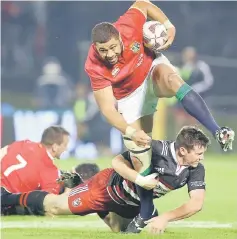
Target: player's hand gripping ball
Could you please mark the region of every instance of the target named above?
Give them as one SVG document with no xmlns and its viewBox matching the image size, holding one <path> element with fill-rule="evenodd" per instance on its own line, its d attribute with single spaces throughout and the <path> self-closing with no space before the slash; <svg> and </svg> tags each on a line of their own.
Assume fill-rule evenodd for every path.
<svg viewBox="0 0 237 239">
<path fill-rule="evenodd" d="M 161 47 L 165 44 L 168 38 L 167 33 L 167 31 L 164 25 L 157 21 L 147 21 L 143 26 L 143 41 L 145 46 L 155 52 Z"/>
</svg>

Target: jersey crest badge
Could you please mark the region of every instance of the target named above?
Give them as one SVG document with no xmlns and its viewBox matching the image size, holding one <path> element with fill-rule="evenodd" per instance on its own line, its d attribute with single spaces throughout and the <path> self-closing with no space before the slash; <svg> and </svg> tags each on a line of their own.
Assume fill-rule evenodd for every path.
<svg viewBox="0 0 237 239">
<path fill-rule="evenodd" d="M 82 199 L 79 198 L 75 199 L 72 203 L 73 207 L 76 207 L 82 204 L 81 200 Z"/>
<path fill-rule="evenodd" d="M 136 42 L 134 42 L 130 45 L 130 49 L 135 53 L 137 53 L 141 50 L 140 49 L 141 44 L 135 41 Z"/>
<path fill-rule="evenodd" d="M 112 73 L 111 73 L 114 78 L 117 74 L 118 74 L 120 70 L 118 66 L 116 66 L 112 71 Z"/>
</svg>

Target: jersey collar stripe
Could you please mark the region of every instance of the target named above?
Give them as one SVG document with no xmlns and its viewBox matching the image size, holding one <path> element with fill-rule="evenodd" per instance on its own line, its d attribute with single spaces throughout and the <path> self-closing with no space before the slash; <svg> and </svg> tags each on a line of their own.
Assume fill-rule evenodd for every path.
<svg viewBox="0 0 237 239">
<path fill-rule="evenodd" d="M 161 154 L 165 156 L 167 156 L 168 152 L 168 145 L 166 141 L 162 141 L 162 145 L 163 145 Z"/>
<path fill-rule="evenodd" d="M 172 156 L 174 159 L 176 163 L 178 163 L 175 151 L 174 143 L 173 141 L 170 145 L 171 152 Z"/>
</svg>

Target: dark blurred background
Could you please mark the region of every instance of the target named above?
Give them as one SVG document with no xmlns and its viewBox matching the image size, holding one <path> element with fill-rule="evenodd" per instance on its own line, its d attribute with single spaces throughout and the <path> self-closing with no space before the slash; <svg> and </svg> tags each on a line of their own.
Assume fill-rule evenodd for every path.
<svg viewBox="0 0 237 239">
<path fill-rule="evenodd" d="M 21 2 L 8 1 L 1 3 L 1 86 L 1 132 L 2 146 L 14 140 L 26 138 L 38 140 L 44 127 L 57 123 L 64 125 L 72 134 L 72 138 L 69 151 L 70 155 L 92 159 L 98 156 L 115 154 L 123 150 L 119 132 L 112 130 L 99 113 L 91 91 L 89 80 L 84 72 L 84 63 L 90 42 L 90 36 L 91 30 L 96 23 L 103 21 L 113 22 L 131 6 L 132 2 L 107 1 L 103 2 L 51 2 L 43 1 Z M 172 46 L 164 53 L 178 69 L 185 80 L 202 95 L 221 125 L 228 125 L 237 130 L 237 46 L 237 32 L 236 28 L 237 20 L 237 2 L 194 2 L 190 1 L 176 2 L 157 1 L 153 2 L 165 12 L 176 27 L 177 33 L 176 38 Z M 159 113 L 164 119 L 157 130 L 161 129 L 158 137 L 172 138 L 183 124 L 197 124 L 194 120 L 186 115 L 174 98 L 167 101 L 161 100 L 162 108 Z M 214 143 L 211 150 L 219 152 L 218 144 Z"/>
</svg>

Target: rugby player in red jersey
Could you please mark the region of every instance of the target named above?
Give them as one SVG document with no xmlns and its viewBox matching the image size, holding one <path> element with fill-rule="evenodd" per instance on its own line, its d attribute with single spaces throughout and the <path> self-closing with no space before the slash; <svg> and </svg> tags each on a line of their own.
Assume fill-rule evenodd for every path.
<svg viewBox="0 0 237 239">
<path fill-rule="evenodd" d="M 95 98 L 102 113 L 111 125 L 122 132 L 125 145 L 132 154 L 138 158 L 143 164 L 139 171 L 140 174 L 137 179 L 138 191 L 141 201 L 141 217 L 145 219 L 152 217 L 152 213 L 154 209 L 152 202 L 152 191 L 144 190 L 141 186 L 142 177 L 150 173 L 151 150 L 150 139 L 150 133 L 152 132 L 153 120 L 153 115 L 156 110 L 158 98 L 171 97 L 175 96 L 187 112 L 196 119 L 210 131 L 220 144 L 224 152 L 232 148 L 232 142 L 234 139 L 234 131 L 227 127 L 221 127 L 217 124 L 201 96 L 194 91 L 188 84 L 183 81 L 169 61 L 163 54 L 158 52 L 167 48 L 172 44 L 175 37 L 176 30 L 174 26 L 160 8 L 148 1 L 139 1 L 135 2 L 117 21 L 113 23 L 103 22 L 96 25 L 92 31 L 92 44 L 89 51 L 85 65 L 85 69 L 90 79 Z M 166 27 L 168 37 L 167 42 L 155 54 L 144 47 L 143 42 L 143 26 L 148 18 L 161 22 Z M 116 108 L 114 102 L 114 96 L 117 101 L 118 111 Z"/>
<path fill-rule="evenodd" d="M 0 153 L 1 167 L 1 205 L 6 207 L 9 205 L 14 204 L 11 200 L 11 194 L 16 193 L 27 192 L 35 190 L 43 190 L 55 194 L 59 194 L 62 188 L 56 181 L 60 175 L 60 171 L 53 163 L 54 158 L 60 158 L 60 156 L 67 148 L 69 140 L 69 133 L 63 128 L 59 126 L 50 126 L 43 131 L 41 142 L 34 142 L 27 140 L 17 141 L 1 149 Z M 21 199 L 23 204 L 25 203 L 26 197 Z"/>
</svg>

